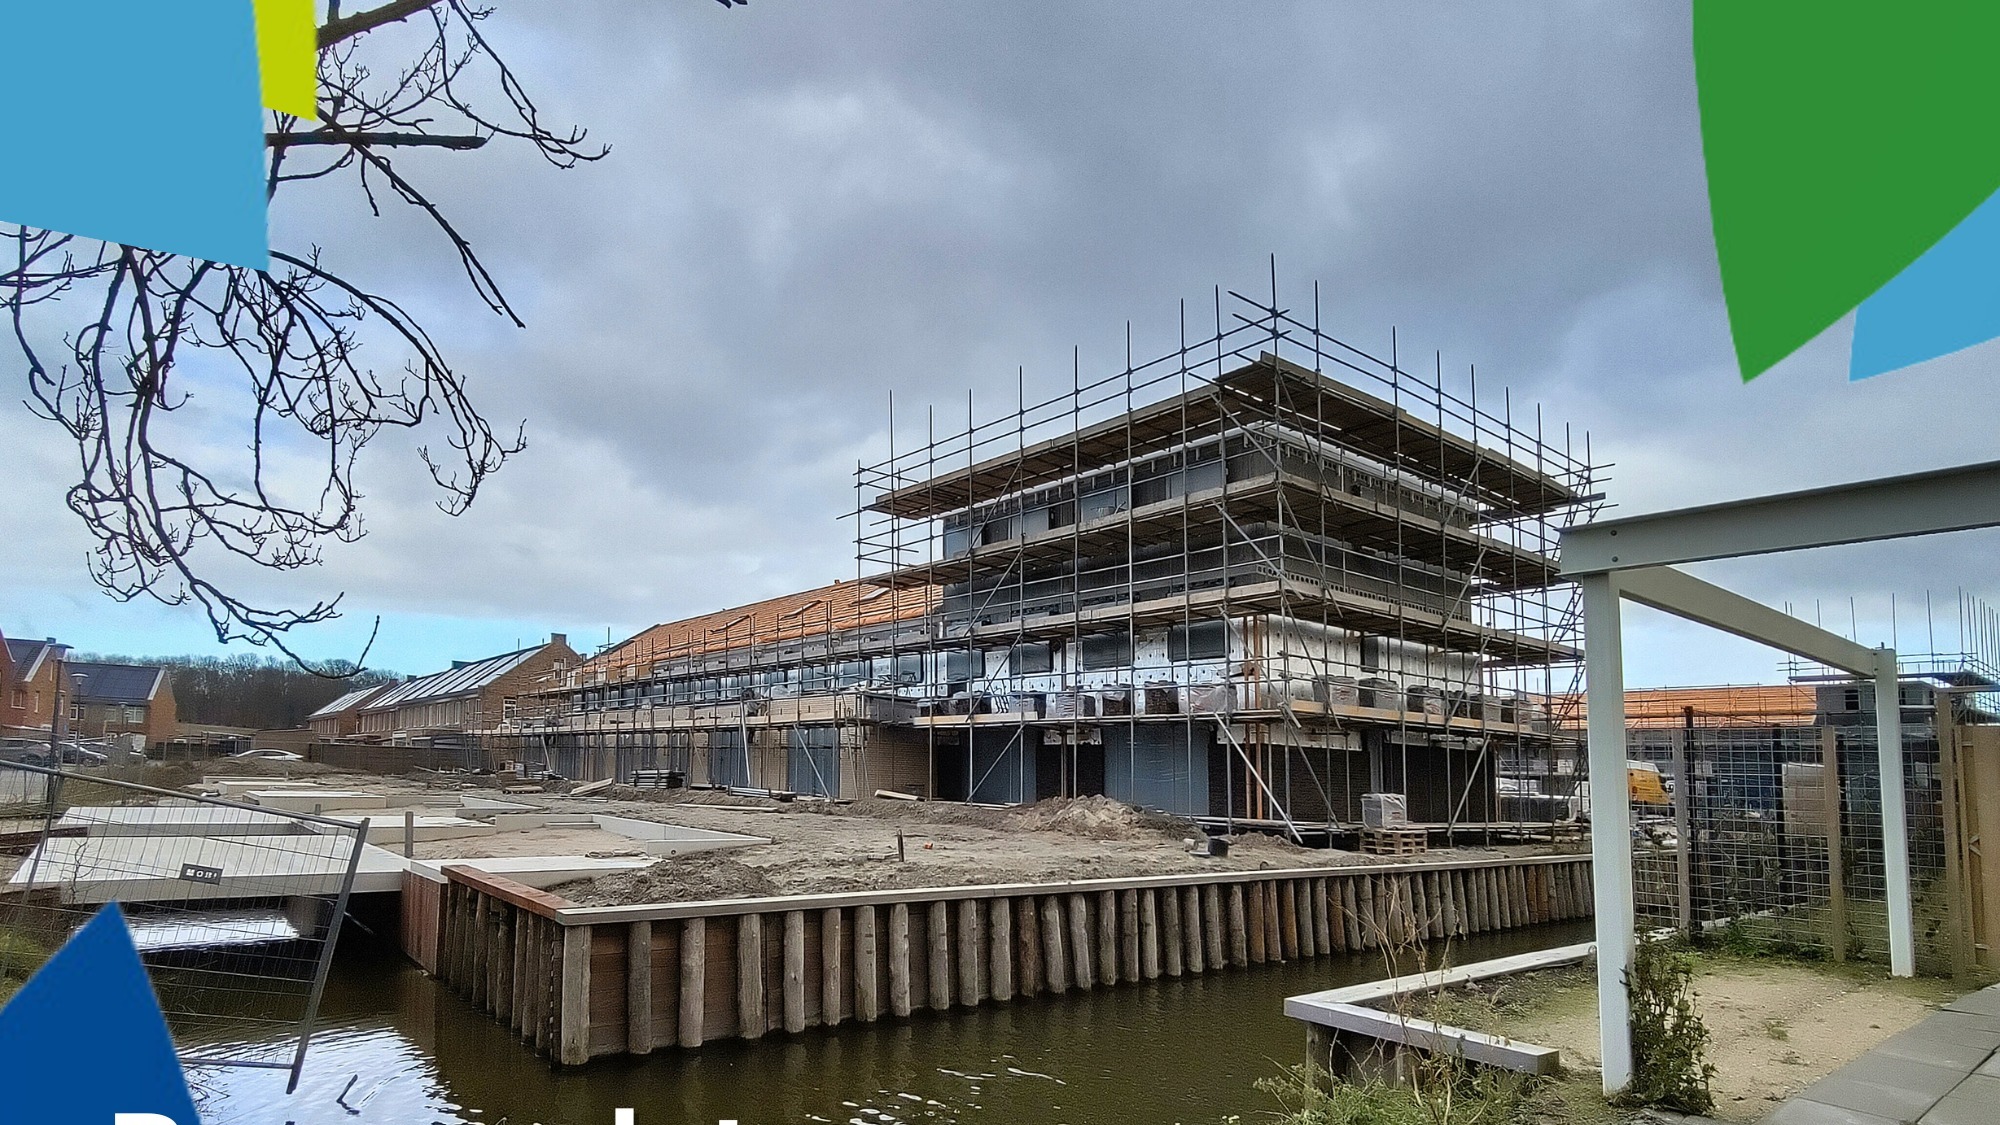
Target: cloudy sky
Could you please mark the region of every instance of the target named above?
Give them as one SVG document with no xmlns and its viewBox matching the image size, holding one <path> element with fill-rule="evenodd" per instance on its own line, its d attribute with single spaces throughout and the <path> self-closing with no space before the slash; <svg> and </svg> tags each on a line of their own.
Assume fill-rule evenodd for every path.
<svg viewBox="0 0 2000 1125">
<path fill-rule="evenodd" d="M 448 248 L 405 217 L 371 218 L 351 189 L 327 186 L 280 198 L 275 239 L 321 244 L 329 260 L 421 311 L 495 423 L 525 421 L 529 443 L 461 519 L 441 515 L 407 446 L 376 445 L 362 471 L 370 534 L 303 575 L 245 578 L 257 596 L 299 604 L 345 590 L 348 618 L 296 639 L 311 656 L 350 656 L 376 614 L 384 631 L 371 663 L 414 673 L 563 630 L 581 647 L 669 619 L 853 576 L 853 467 L 886 453 L 891 395 L 910 439 L 929 405 L 962 421 L 968 389 L 982 418 L 1013 403 L 1018 368 L 1032 398 L 1068 387 L 1073 347 L 1087 376 L 1121 368 L 1127 322 L 1141 355 L 1173 347 L 1179 301 L 1207 302 L 1214 286 L 1263 290 L 1274 254 L 1281 294 L 1320 290 L 1324 322 L 1358 344 L 1430 352 L 1589 434 L 1619 512 L 1631 513 L 1996 457 L 1994 346 L 1850 386 L 1845 322 L 1748 387 L 1736 378 L 1709 231 L 1685 4 L 1566 0 L 1537 3 L 992 3 L 589 0 L 501 0 L 486 30 L 553 119 L 581 123 L 613 150 L 607 160 L 563 173 L 506 144 L 409 163 L 478 246 L 529 324 L 518 331 L 488 315 L 458 279 Z M 215 650 L 193 612 L 104 600 L 85 577 L 86 539 L 61 504 L 70 461 L 15 395 L 0 403 L 0 630 L 128 654 Z M 1993 591 L 2000 537 L 1972 534 L 1703 567 L 1703 574 L 1877 643 L 1896 633 L 1905 650 L 1927 647 L 1923 592 L 1935 591 L 1939 648 L 1956 647 L 1956 590 Z M 1630 610 L 1632 683 L 1749 683 L 1775 674 L 1772 654 Z"/>
</svg>

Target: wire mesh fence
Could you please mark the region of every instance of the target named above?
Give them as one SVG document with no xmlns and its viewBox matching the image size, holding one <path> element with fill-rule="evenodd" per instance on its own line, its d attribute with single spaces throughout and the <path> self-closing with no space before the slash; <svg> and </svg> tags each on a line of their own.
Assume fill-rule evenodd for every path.
<svg viewBox="0 0 2000 1125">
<path fill-rule="evenodd" d="M 344 820 L 159 789 L 128 781 L 0 761 L 0 819 L 0 999 L 20 986 L 65 940 L 109 903 L 119 903 L 157 993 L 184 1064 L 193 1067 L 256 1067 L 288 1072 L 295 1083 L 366 838 L 366 820 Z"/>
<path fill-rule="evenodd" d="M 1635 905 L 1641 926 L 1680 928 L 1721 926 L 1753 943 L 1811 954 L 1887 961 L 1888 939 L 1879 760 L 1871 713 L 1864 726 L 1840 724 L 1698 727 L 1646 733 L 1634 756 L 1657 765 L 1673 791 L 1671 805 L 1641 806 L 1635 830 Z M 1919 970 L 1947 972 L 1951 963 L 1945 927 L 1943 811 L 1937 740 L 1931 726 L 1905 723 L 1902 752 Z"/>
</svg>

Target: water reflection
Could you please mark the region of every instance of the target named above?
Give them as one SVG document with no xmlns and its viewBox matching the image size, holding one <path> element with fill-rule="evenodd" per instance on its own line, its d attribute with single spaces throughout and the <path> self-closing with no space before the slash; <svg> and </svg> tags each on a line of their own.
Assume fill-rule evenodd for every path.
<svg viewBox="0 0 2000 1125">
<path fill-rule="evenodd" d="M 1380 977 L 1384 967 L 1377 956 L 1336 959 L 1103 990 L 1061 1002 L 1033 1002 L 743 1043 L 720 1041 L 688 1055 L 669 1049 L 644 1059 L 605 1059 L 581 1069 L 552 1069 L 509 1033 L 385 949 L 342 950 L 327 996 L 322 1023 L 297 1094 L 288 1097 L 270 1073 L 211 1071 L 195 1075 L 208 1125 L 271 1125 L 283 1121 L 355 1125 L 611 1125 L 615 1107 L 635 1107 L 637 1125 L 708 1125 L 732 1117 L 747 1125 L 847 1122 L 859 1125 L 1063 1125 L 1095 1122 L 1214 1123 L 1227 1113 L 1269 1108 L 1250 1083 L 1301 1057 L 1303 1034 L 1280 1010 L 1283 996 Z M 1461 962 L 1587 939 L 1584 922 L 1481 938 L 1460 945 L 1451 956 Z"/>
</svg>

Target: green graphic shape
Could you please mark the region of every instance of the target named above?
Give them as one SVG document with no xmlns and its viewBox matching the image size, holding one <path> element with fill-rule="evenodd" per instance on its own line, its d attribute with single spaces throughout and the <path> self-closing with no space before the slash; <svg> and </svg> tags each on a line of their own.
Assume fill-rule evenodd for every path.
<svg viewBox="0 0 2000 1125">
<path fill-rule="evenodd" d="M 1930 248 L 2000 186 L 2000 4 L 1989 0 L 1908 0 L 1896 4 L 1844 0 L 1695 0 L 1693 42 L 1714 235 L 1735 348 L 1745 382 L 1769 369 L 1853 309 Z"/>
</svg>

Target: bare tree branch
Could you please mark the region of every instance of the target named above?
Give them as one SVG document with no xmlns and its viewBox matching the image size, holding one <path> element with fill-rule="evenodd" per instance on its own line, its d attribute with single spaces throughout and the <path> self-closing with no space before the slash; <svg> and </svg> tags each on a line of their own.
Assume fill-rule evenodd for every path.
<svg viewBox="0 0 2000 1125">
<path fill-rule="evenodd" d="M 369 147 L 433 147 L 457 150 L 471 150 L 484 147 L 491 137 L 478 135 L 439 136 L 417 133 L 384 132 L 343 134 L 317 131 L 308 133 L 290 134 L 275 132 L 266 135 L 267 146 L 275 149 L 303 145 L 321 145 Z"/>
<path fill-rule="evenodd" d="M 409 312 L 362 281 L 327 269 L 316 247 L 273 248 L 273 269 L 259 272 L 27 228 L 0 226 L 0 304 L 25 367 L 28 408 L 75 443 L 78 473 L 64 500 L 94 538 L 89 573 L 112 598 L 200 605 L 220 641 L 269 645 L 320 674 L 351 675 L 367 658 L 315 667 L 288 645 L 289 630 L 339 617 L 339 595 L 301 608 L 266 607 L 238 592 L 236 563 L 286 572 L 317 565 L 328 543 L 353 542 L 365 534 L 354 473 L 359 454 L 386 429 L 425 433 L 417 452 L 449 513 L 464 512 L 488 477 L 525 446 L 520 427 L 496 432 L 475 406 L 464 377 Z M 394 162 L 401 148 L 478 149 L 495 136 L 527 141 L 559 168 L 601 158 L 607 150 L 587 147 L 582 129 L 551 130 L 478 25 L 492 12 L 457 0 L 398 0 L 343 19 L 333 5 L 321 34 L 319 123 L 310 129 L 285 114 L 271 117 L 269 191 L 302 182 L 352 183 L 376 215 L 386 202 L 411 208 L 457 254 L 468 284 L 496 314 L 521 323 L 489 270 L 434 196 Z M 425 14 L 432 34 L 412 54 L 406 47 L 371 63 L 369 30 Z M 361 356 L 363 337 L 399 351 L 399 371 L 380 373 Z M 497 115 L 474 111 L 464 92 L 476 87 L 500 90 Z M 233 425 L 246 429 L 241 442 L 219 435 Z"/>
</svg>

